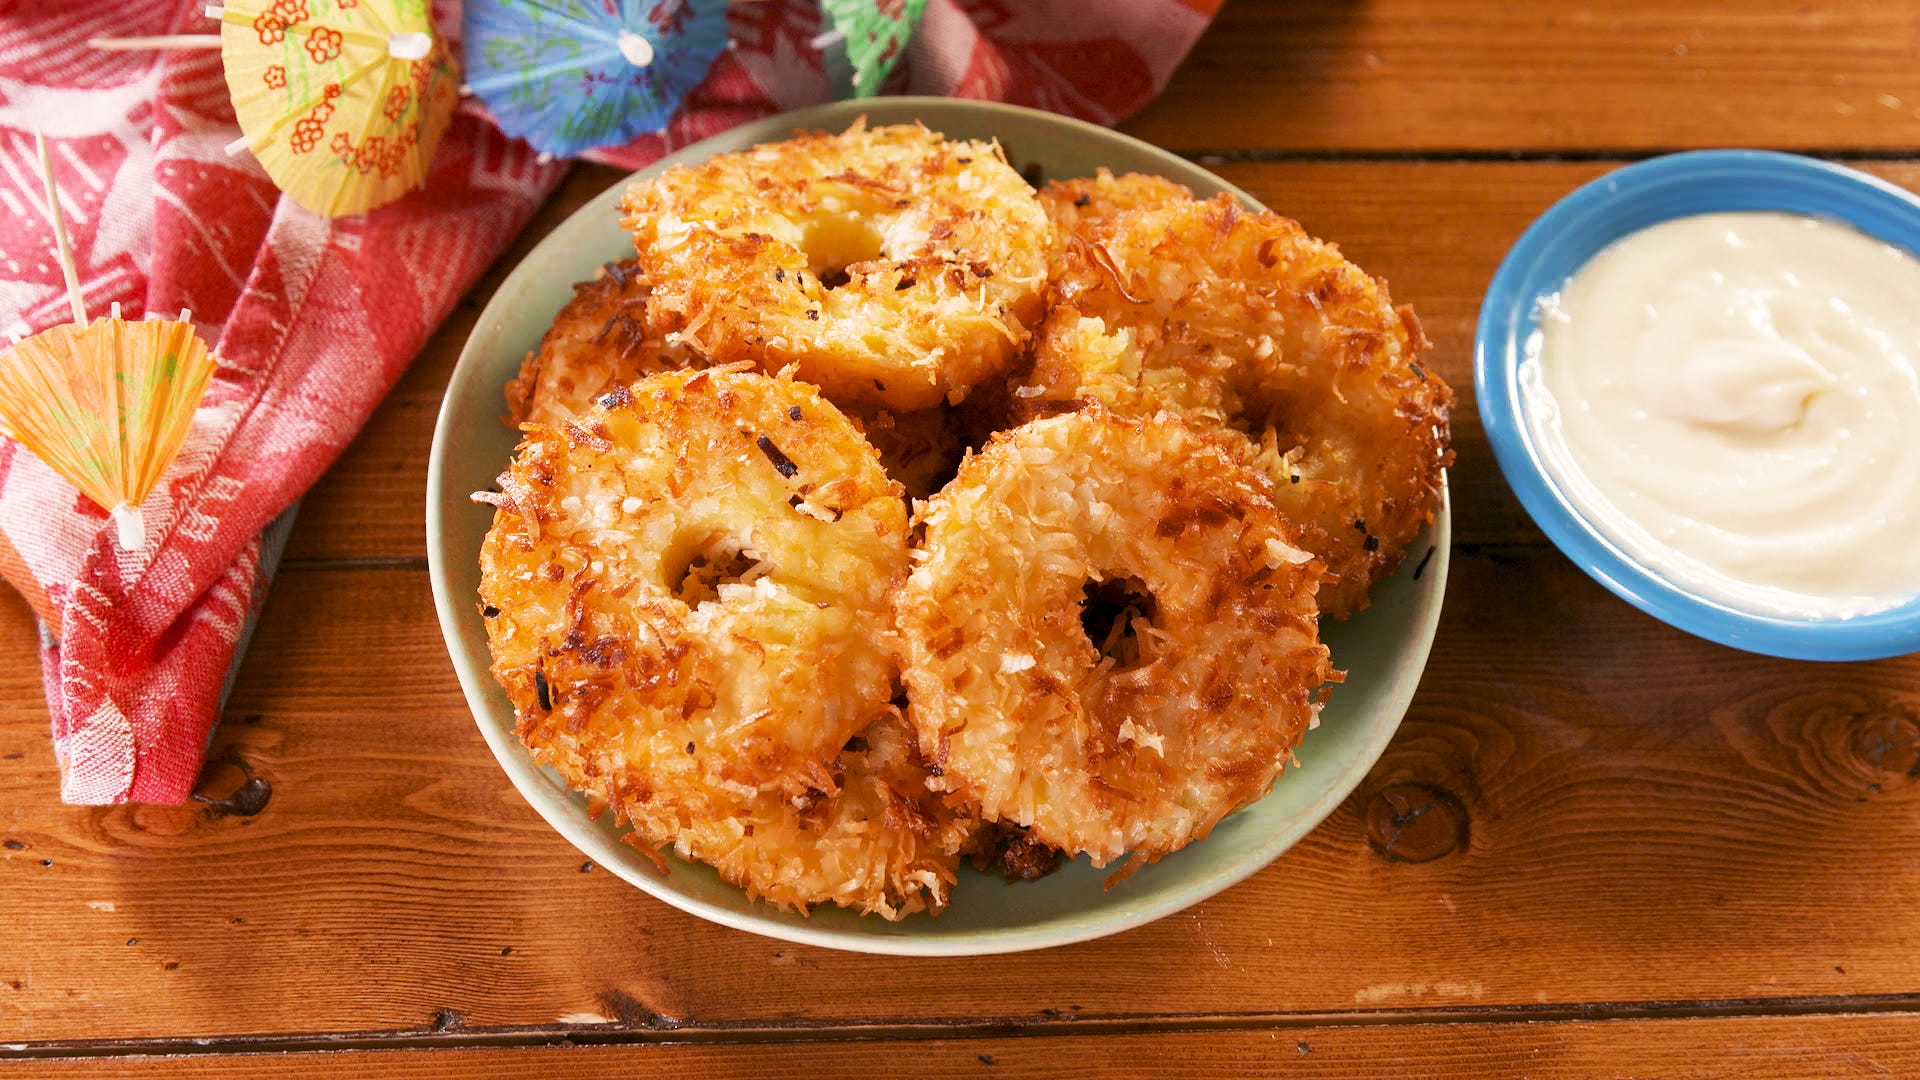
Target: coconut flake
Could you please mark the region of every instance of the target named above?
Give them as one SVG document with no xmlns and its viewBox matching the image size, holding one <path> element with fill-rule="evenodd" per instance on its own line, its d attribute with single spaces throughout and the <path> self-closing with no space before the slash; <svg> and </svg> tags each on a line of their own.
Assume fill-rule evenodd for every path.
<svg viewBox="0 0 1920 1080">
<path fill-rule="evenodd" d="M 1311 554 L 1275 538 L 1267 538 L 1265 545 L 1270 565 L 1276 567 L 1284 565 L 1299 565 L 1309 562 L 1313 558 Z"/>
<path fill-rule="evenodd" d="M 795 509 L 804 514 L 817 520 L 830 524 L 838 521 L 842 513 L 818 507 L 809 502 L 803 501 L 794 505 Z"/>
<path fill-rule="evenodd" d="M 1023 653 L 1004 653 L 1001 658 L 1000 669 L 1001 673 L 1015 673 L 1027 670 L 1036 666 L 1037 661 L 1032 655 Z"/>
<path fill-rule="evenodd" d="M 1164 741 L 1162 736 L 1139 725 L 1129 718 L 1120 725 L 1117 736 L 1122 740 L 1131 742 L 1142 748 L 1152 749 L 1157 753 L 1164 754 Z"/>
</svg>

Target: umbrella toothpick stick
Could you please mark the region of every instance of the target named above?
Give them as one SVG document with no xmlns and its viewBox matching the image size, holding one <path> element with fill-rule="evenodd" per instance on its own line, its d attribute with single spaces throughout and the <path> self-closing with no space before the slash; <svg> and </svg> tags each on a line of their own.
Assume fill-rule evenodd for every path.
<svg viewBox="0 0 1920 1080">
<path fill-rule="evenodd" d="M 166 35 L 90 38 L 87 43 L 88 47 L 100 51 L 138 51 L 203 48 L 218 49 L 222 42 L 217 34 L 177 34 Z"/>
<path fill-rule="evenodd" d="M 146 541 L 140 506 L 178 452 L 216 364 L 184 310 L 179 320 L 125 321 L 116 302 L 109 318 L 89 319 L 45 138 L 36 131 L 36 147 L 48 219 L 74 319 L 18 341 L 0 354 L 0 427 L 112 516 L 120 549 L 139 550 Z"/>
<path fill-rule="evenodd" d="M 116 37 L 97 37 L 89 39 L 87 43 L 89 48 L 101 51 L 140 51 L 205 48 L 218 49 L 222 44 L 219 34 L 169 34 L 159 35 Z M 224 9 L 218 5 L 208 5 L 204 10 L 208 18 L 219 20 Z"/>
<path fill-rule="evenodd" d="M 38 162 L 43 182 L 46 213 L 55 235 L 56 243 L 55 255 L 62 272 L 75 322 L 84 326 L 88 320 L 76 267 L 56 187 L 50 158 L 43 134 L 36 129 L 35 139 Z"/>
</svg>

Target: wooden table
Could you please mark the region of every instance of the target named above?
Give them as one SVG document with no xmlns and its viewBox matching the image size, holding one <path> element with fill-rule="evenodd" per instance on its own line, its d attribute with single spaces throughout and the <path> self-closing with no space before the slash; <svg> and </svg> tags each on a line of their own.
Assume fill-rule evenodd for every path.
<svg viewBox="0 0 1920 1080">
<path fill-rule="evenodd" d="M 424 467 L 434 411 L 458 349 L 504 268 L 615 174 L 583 167 L 452 319 L 306 505 L 214 748 L 201 803 L 182 808 L 60 806 L 26 606 L 0 598 L 0 778 L 0 1050 L 22 1075 L 234 1076 L 947 1075 L 1454 1077 L 1920 1075 L 1920 657 L 1843 666 L 1778 662 L 1702 643 L 1640 614 L 1580 574 L 1533 528 L 1498 477 L 1472 407 L 1468 352 L 1477 304 L 1499 257 L 1532 217 L 1579 183 L 1644 154 L 1701 145 L 1753 145 L 1811 151 L 1920 188 L 1920 3 L 1622 0 L 1583 8 L 1531 0 L 1232 0 L 1166 94 L 1127 130 L 1200 161 L 1342 247 L 1418 307 L 1436 344 L 1433 364 L 1458 388 L 1455 559 L 1446 617 L 1423 685 L 1399 736 L 1359 791 L 1308 839 L 1251 880 L 1194 909 L 1118 937 L 1056 951 L 964 960 L 888 959 L 800 948 L 683 916 L 580 859 L 513 791 L 470 722 L 431 611 L 421 529 Z"/>
</svg>

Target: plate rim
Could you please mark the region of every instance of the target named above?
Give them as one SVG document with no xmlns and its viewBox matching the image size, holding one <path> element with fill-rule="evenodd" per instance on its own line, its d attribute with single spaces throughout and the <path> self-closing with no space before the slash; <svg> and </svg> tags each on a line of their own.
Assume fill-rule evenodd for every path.
<svg viewBox="0 0 1920 1080">
<path fill-rule="evenodd" d="M 835 928 L 772 918 L 779 910 L 764 904 L 766 915 L 713 906 L 601 852 L 631 853 L 594 820 L 581 820 L 564 801 L 551 799 L 541 772 L 510 728 L 482 719 L 494 711 L 486 696 L 492 675 L 467 663 L 455 646 L 465 635 L 461 621 L 476 609 L 471 599 L 453 596 L 445 550 L 448 527 L 441 518 L 456 388 L 476 378 L 491 323 L 504 320 L 498 300 L 514 291 L 517 280 L 539 278 L 532 265 L 539 251 L 619 188 L 679 163 L 730 151 L 745 132 L 781 122 L 797 128 L 839 128 L 869 113 L 910 114 L 938 129 L 938 114 L 969 113 L 1019 117 L 1021 123 L 1063 128 L 1100 141 L 1116 142 L 1161 164 L 1171 179 L 1199 177 L 1256 210 L 1265 208 L 1243 190 L 1190 161 L 1138 139 L 1084 121 L 1004 103 L 930 97 L 891 97 L 877 100 L 836 102 L 764 117 L 691 144 L 620 179 L 576 210 L 524 255 L 500 283 L 468 333 L 438 408 L 427 466 L 426 537 L 430 584 L 441 634 L 471 717 L 497 762 L 520 795 L 544 821 L 584 855 L 648 895 L 679 910 L 729 928 L 792 943 L 866 954 L 931 957 L 993 955 L 1058 947 L 1121 933 L 1160 920 L 1224 892 L 1262 870 L 1311 833 L 1360 786 L 1400 727 L 1431 654 L 1444 603 L 1451 553 L 1451 497 L 1443 471 L 1439 504 L 1426 535 L 1434 553 L 1425 573 L 1430 599 L 1412 630 L 1414 649 L 1395 674 L 1394 697 L 1401 701 L 1395 716 L 1376 725 L 1354 748 L 1353 765 L 1255 852 L 1241 860 L 1185 880 L 1161 898 L 1099 917 L 1006 930 L 985 929 L 961 935 L 922 936 L 909 933 L 857 935 Z"/>
</svg>

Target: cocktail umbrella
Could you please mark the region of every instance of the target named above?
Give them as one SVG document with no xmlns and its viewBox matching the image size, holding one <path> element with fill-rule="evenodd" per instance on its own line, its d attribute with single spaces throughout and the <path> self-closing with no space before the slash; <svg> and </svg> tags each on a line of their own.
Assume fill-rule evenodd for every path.
<svg viewBox="0 0 1920 1080">
<path fill-rule="evenodd" d="M 926 0 L 823 0 L 823 7 L 833 32 L 844 38 L 847 60 L 852 69 L 852 87 L 855 98 L 878 95 L 887 76 L 898 63 L 926 5 Z"/>
<path fill-rule="evenodd" d="M 597 147 L 620 144 L 665 127 L 683 97 L 701 82 L 727 42 L 726 0 L 467 0 L 462 28 L 470 88 L 487 106 L 502 130 L 556 156 L 569 156 Z"/>
<path fill-rule="evenodd" d="M 421 183 L 458 98 L 459 70 L 444 40 L 434 32 L 427 0 L 232 0 L 218 11 L 224 70 L 244 142 L 279 187 L 302 206 L 331 217 L 357 213 L 389 202 Z"/>
<path fill-rule="evenodd" d="M 65 274 L 74 320 L 15 343 L 0 355 L 0 427 L 115 518 L 120 548 L 134 551 L 145 544 L 140 506 L 177 454 L 216 364 L 183 310 L 179 320 L 123 321 L 116 303 L 111 318 L 87 318 L 43 139 L 38 141 L 48 215 L 55 231 L 57 256 Z"/>
</svg>

